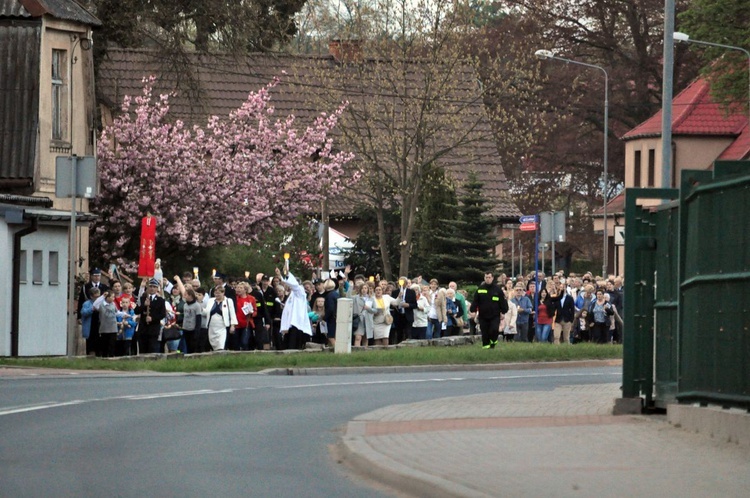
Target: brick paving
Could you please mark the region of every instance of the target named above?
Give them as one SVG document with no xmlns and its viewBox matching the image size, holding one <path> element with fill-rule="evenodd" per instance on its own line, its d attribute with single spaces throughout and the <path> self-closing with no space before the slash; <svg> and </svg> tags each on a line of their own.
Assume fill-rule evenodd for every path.
<svg viewBox="0 0 750 498">
<path fill-rule="evenodd" d="M 671 426 L 664 416 L 611 416 L 613 401 L 619 394 L 618 384 L 560 388 L 551 392 L 499 393 L 449 398 L 383 408 L 358 417 L 349 424 L 344 440 L 355 469 L 366 466 L 370 478 L 381 481 L 399 491 L 418 496 L 492 496 L 631 497 L 635 496 L 690 497 L 750 497 L 750 447 L 719 440 Z"/>
</svg>

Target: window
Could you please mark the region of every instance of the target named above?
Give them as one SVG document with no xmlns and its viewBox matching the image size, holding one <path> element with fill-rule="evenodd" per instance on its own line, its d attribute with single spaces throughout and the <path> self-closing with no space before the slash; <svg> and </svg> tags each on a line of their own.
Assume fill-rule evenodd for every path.
<svg viewBox="0 0 750 498">
<path fill-rule="evenodd" d="M 641 167 L 641 157 L 642 155 L 640 150 L 636 150 L 634 154 L 634 178 L 633 187 L 641 187 L 641 176 L 642 172 Z"/>
<path fill-rule="evenodd" d="M 648 180 L 647 187 L 655 187 L 655 149 L 649 149 L 648 154 Z"/>
<path fill-rule="evenodd" d="M 36 249 L 33 253 L 32 267 L 33 275 L 33 281 L 32 281 L 34 285 L 43 285 L 43 251 L 36 251 Z"/>
<path fill-rule="evenodd" d="M 52 117 L 52 139 L 62 141 L 67 139 L 66 127 L 67 113 L 67 104 L 66 65 L 66 52 L 63 50 L 52 50 L 52 93 L 51 97 Z"/>
<path fill-rule="evenodd" d="M 27 281 L 27 255 L 25 250 L 20 250 L 20 275 L 19 277 L 20 283 L 25 284 Z"/>
<path fill-rule="evenodd" d="M 49 254 L 49 285 L 59 285 L 59 253 L 56 251 L 50 251 Z"/>
</svg>

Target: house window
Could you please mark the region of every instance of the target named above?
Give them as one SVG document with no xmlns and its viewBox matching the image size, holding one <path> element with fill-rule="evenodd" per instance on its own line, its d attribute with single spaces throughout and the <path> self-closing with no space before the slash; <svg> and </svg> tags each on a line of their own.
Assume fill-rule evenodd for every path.
<svg viewBox="0 0 750 498">
<path fill-rule="evenodd" d="M 33 253 L 32 265 L 33 277 L 33 281 L 32 281 L 34 285 L 42 285 L 43 283 L 42 274 L 43 276 L 43 251 L 38 251 L 34 250 Z"/>
<path fill-rule="evenodd" d="M 655 149 L 649 149 L 648 154 L 648 180 L 647 187 L 655 187 Z"/>
<path fill-rule="evenodd" d="M 66 130 L 67 110 L 67 104 L 66 65 L 66 52 L 63 50 L 52 50 L 52 93 L 51 97 L 52 115 L 52 139 L 61 141 L 66 140 L 67 136 Z"/>
<path fill-rule="evenodd" d="M 640 150 L 636 150 L 634 154 L 634 178 L 633 187 L 641 187 L 641 157 L 642 155 Z"/>
<path fill-rule="evenodd" d="M 49 285 L 59 285 L 59 252 L 55 251 L 50 251 L 49 254 Z"/>
<path fill-rule="evenodd" d="M 25 250 L 20 250 L 20 264 L 19 279 L 21 284 L 25 284 L 27 281 L 27 255 Z"/>
</svg>

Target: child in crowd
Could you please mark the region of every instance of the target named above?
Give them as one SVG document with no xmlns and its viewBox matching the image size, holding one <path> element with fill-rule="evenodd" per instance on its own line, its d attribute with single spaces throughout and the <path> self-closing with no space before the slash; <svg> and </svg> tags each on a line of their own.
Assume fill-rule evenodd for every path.
<svg viewBox="0 0 750 498">
<path fill-rule="evenodd" d="M 575 320 L 573 326 L 573 343 L 588 342 L 590 341 L 590 323 L 588 319 L 588 310 L 585 309 L 580 311 Z"/>
<path fill-rule="evenodd" d="M 311 326 L 313 331 L 312 342 L 323 345 L 327 343 L 327 325 L 324 318 L 325 316 L 325 297 L 317 297 L 314 302 L 311 311 L 308 315 L 311 321 Z"/>
<path fill-rule="evenodd" d="M 136 324 L 134 310 L 131 306 L 131 301 L 129 297 L 123 295 L 120 301 L 121 311 L 117 314 L 118 330 L 117 339 L 119 348 L 119 355 L 124 356 L 129 356 L 133 355 L 132 346 L 132 340 L 134 336 Z"/>
<path fill-rule="evenodd" d="M 122 286 L 123 292 L 119 297 L 120 303 L 120 307 L 119 309 L 123 310 L 121 300 L 127 297 L 131 304 L 131 308 L 135 309 L 136 301 L 134 291 L 134 285 L 130 282 L 126 282 Z"/>
<path fill-rule="evenodd" d="M 176 311 L 168 299 L 165 304 L 167 311 L 167 316 L 162 321 L 162 346 L 161 351 L 163 351 L 166 344 L 167 353 L 179 352 L 179 344 L 182 334 L 177 319 Z"/>
</svg>

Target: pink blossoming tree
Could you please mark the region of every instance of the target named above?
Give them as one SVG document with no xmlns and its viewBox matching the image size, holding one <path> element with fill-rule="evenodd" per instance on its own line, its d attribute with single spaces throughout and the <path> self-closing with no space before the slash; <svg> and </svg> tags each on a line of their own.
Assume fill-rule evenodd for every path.
<svg viewBox="0 0 750 498">
<path fill-rule="evenodd" d="M 300 131 L 295 126 L 295 116 L 276 118 L 268 90 L 278 84 L 278 78 L 260 91 L 251 94 L 243 105 L 226 117 L 211 116 L 205 127 L 188 127 L 181 120 L 168 121 L 169 96 L 153 97 L 153 77 L 144 83 L 143 94 L 134 99 L 125 97 L 121 112 L 104 131 L 98 145 L 98 160 L 101 183 L 100 194 L 92 203 L 92 210 L 101 216 L 91 233 L 91 259 L 131 266 L 137 259 L 140 221 L 148 212 L 158 219 L 157 242 L 159 254 L 221 245 L 240 244 L 255 240 L 275 227 L 289 227 L 300 214 L 318 211 L 324 195 L 340 188 L 344 180 L 346 166 L 353 154 L 334 150 L 331 134 L 346 104 L 331 114 L 323 113 L 311 124 Z"/>
</svg>

